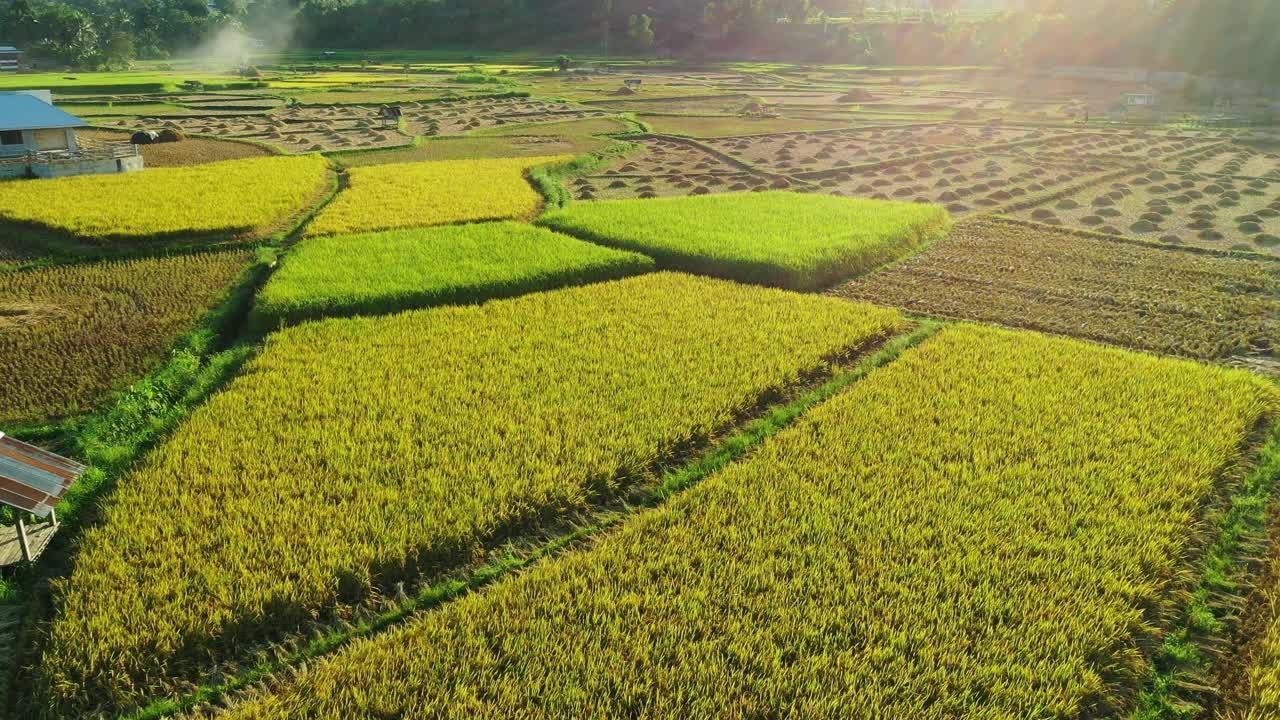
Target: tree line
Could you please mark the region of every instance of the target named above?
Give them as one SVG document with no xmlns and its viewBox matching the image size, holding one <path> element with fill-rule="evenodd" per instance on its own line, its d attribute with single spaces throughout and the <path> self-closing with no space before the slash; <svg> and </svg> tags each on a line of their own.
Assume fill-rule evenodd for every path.
<svg viewBox="0 0 1280 720">
<path fill-rule="evenodd" d="M 136 58 L 163 58 L 189 51 L 228 29 L 242 29 L 251 36 L 266 31 L 303 48 L 429 48 L 442 47 L 571 49 L 617 54 L 655 54 L 695 58 L 727 57 L 869 64 L 1065 64 L 1124 65 L 1271 80 L 1280 66 L 1280 3 L 1273 0 L 1026 0 L 1018 11 L 967 13 L 965 0 L 933 0 L 929 12 L 898 12 L 896 0 L 459 0 L 0 0 L 0 44 L 13 44 L 48 62 L 79 66 L 120 66 Z"/>
</svg>

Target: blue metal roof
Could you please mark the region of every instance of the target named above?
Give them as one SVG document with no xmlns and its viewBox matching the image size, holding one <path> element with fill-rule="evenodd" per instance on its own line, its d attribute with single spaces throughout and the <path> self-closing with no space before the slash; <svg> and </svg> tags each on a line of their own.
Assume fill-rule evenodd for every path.
<svg viewBox="0 0 1280 720">
<path fill-rule="evenodd" d="M 88 123 L 31 95 L 20 93 L 0 93 L 0 131 L 86 127 Z"/>
</svg>

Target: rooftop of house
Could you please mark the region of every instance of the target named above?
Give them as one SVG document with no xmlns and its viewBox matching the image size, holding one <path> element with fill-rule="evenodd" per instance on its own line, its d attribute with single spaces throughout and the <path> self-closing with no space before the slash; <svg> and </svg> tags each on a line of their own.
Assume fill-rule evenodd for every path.
<svg viewBox="0 0 1280 720">
<path fill-rule="evenodd" d="M 50 129 L 86 127 L 88 123 L 48 103 L 33 95 L 21 93 L 0 93 L 0 131 Z"/>
</svg>

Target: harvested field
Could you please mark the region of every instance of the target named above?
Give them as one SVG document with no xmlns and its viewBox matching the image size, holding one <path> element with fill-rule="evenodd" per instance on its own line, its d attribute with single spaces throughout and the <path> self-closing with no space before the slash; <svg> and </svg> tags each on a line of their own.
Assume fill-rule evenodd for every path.
<svg viewBox="0 0 1280 720">
<path fill-rule="evenodd" d="M 1259 150 L 1245 146 L 1230 144 L 1218 145 L 1189 165 L 1179 165 L 1176 169 L 1202 174 L 1219 174 L 1248 177 L 1280 179 L 1280 153 Z"/>
<path fill-rule="evenodd" d="M 456 134 L 511 125 L 556 122 L 594 118 L 605 118 L 614 113 L 608 111 L 563 103 L 523 98 L 486 98 L 422 104 L 417 108 L 405 108 L 405 118 L 411 133 L 430 136 Z"/>
<path fill-rule="evenodd" d="M 578 203 L 539 218 L 539 224 L 585 239 L 649 255 L 663 267 L 772 286 L 808 291 L 864 273 L 879 265 L 903 257 L 946 230 L 951 221 L 946 212 L 937 206 L 849 199 L 781 192 L 771 192 L 644 200 Z"/>
<path fill-rule="evenodd" d="M 584 106 L 618 112 L 632 112 L 639 113 L 652 112 L 675 113 L 710 113 L 735 115 L 741 111 L 751 98 L 744 94 L 725 95 L 713 92 L 707 92 L 708 97 L 650 99 L 621 97 L 614 99 L 584 102 Z"/>
<path fill-rule="evenodd" d="M 957 224 L 949 237 L 938 241 L 920 255 L 835 289 L 834 294 L 935 316 L 990 322 L 1101 341 L 1134 348 L 1207 359 L 1247 356 L 1278 357 L 1280 348 L 1280 263 L 1263 263 L 1127 243 L 995 219 L 976 219 Z"/>
<path fill-rule="evenodd" d="M 1023 140 L 1049 134 L 1040 130 L 1006 130 L 989 127 L 945 126 L 932 125 L 912 128 L 879 128 L 835 131 L 824 133 L 800 133 L 722 138 L 704 141 L 707 145 L 758 168 L 784 173 L 806 173 L 903 159 L 952 147 L 956 149 Z M 955 145 L 936 145 L 930 143 L 939 140 Z"/>
<path fill-rule="evenodd" d="M 988 212 L 1002 205 L 1051 192 L 1055 189 L 1084 181 L 1092 174 L 1105 170 L 1105 166 L 1086 164 L 1046 163 L 1012 152 L 1006 155 L 987 153 L 960 154 L 927 161 L 904 161 L 874 170 L 829 172 L 795 175 L 796 179 L 803 181 L 822 193 L 842 196 L 939 204 L 945 206 L 953 216 L 962 216 L 976 212 Z"/>
<path fill-rule="evenodd" d="M 227 117 L 207 116 L 157 119 L 148 127 L 179 129 L 188 134 L 249 139 L 270 144 L 290 153 L 303 153 L 350 149 L 368 149 L 406 145 L 412 142 L 412 137 L 400 133 L 395 126 L 384 126 L 377 107 L 349 106 L 337 106 L 313 113 L 309 109 L 289 108 L 268 115 Z M 132 128 L 136 123 L 120 123 Z"/>
<path fill-rule="evenodd" d="M 577 200 L 614 200 L 674 197 L 790 188 L 793 182 L 752 172 L 704 150 L 696 144 L 665 138 L 653 138 L 635 141 L 642 148 L 593 175 L 576 178 L 569 186 Z"/>
<path fill-rule="evenodd" d="M 662 463 L 705 442 L 802 377 L 907 325 L 896 311 L 691 276 L 662 273 L 470 306 L 413 311 L 385 317 L 307 323 L 269 336 L 265 348 L 228 387 L 197 409 L 176 434 L 119 484 L 100 524 L 85 533 L 73 575 L 58 584 L 59 610 L 49 630 L 40 669 L 46 700 L 62 716 L 89 715 L 95 706 L 120 707 L 163 691 L 215 657 L 233 657 L 334 608 L 392 588 L 395 582 L 472 558 L 496 539 L 624 493 Z"/>
<path fill-rule="evenodd" d="M 587 136 L 522 135 L 505 136 L 458 136 L 430 138 L 417 145 L 363 152 L 337 153 L 327 156 L 337 164 L 348 167 L 356 166 L 431 161 L 562 156 L 576 156 L 600 150 L 609 144 L 609 140 Z"/>
<path fill-rule="evenodd" d="M 0 399 L 0 422 L 37 421 L 90 410 L 102 394 L 137 377 L 226 292 L 229 286 L 249 265 L 251 255 L 237 251 L 35 269 L 0 273 Z"/>
<path fill-rule="evenodd" d="M 230 160 L 270 156 L 275 154 L 269 149 L 249 143 L 226 141 L 204 138 L 189 138 L 179 142 L 137 146 L 143 155 L 145 168 L 178 167 Z M 128 142 L 131 133 L 124 131 L 91 129 L 77 131 L 77 138 L 110 142 Z"/>
<path fill-rule="evenodd" d="M 1036 146 L 1035 151 L 1046 154 L 1073 157 L 1087 156 L 1108 159 L 1139 160 L 1152 163 L 1159 162 L 1174 162 L 1182 155 L 1198 152 L 1212 152 L 1218 141 L 1185 134 L 1150 131 L 1116 131 L 1103 133 L 1084 131 L 1070 131 L 1057 135 L 1042 145 Z"/>
<path fill-rule="evenodd" d="M 1100 717 L 1123 716 L 1151 666 L 1145 653 L 1183 598 L 1177 589 L 1220 472 L 1241 457 L 1240 447 L 1262 417 L 1279 405 L 1276 391 L 1249 374 L 1029 333 L 964 326 L 949 329 L 810 412 L 754 454 L 606 536 L 373 639 L 356 642 L 270 693 L 238 705 L 227 720 L 328 720 L 387 717 L 508 718 L 899 718 L 915 720 L 1073 718 L 1085 707 Z"/>
<path fill-rule="evenodd" d="M 1150 170 L 1014 212 L 1016 217 L 1116 235 L 1128 235 L 1169 244 L 1177 244 L 1223 251 L 1243 251 L 1280 256 L 1280 180 L 1247 179 Z"/>
<path fill-rule="evenodd" d="M 638 115 L 638 119 L 653 127 L 656 132 L 706 138 L 756 134 L 804 131 L 821 131 L 847 127 L 854 123 L 850 120 L 828 119 L 814 119 L 783 117 L 775 118 L 755 118 L 732 116 L 658 115 Z"/>
</svg>

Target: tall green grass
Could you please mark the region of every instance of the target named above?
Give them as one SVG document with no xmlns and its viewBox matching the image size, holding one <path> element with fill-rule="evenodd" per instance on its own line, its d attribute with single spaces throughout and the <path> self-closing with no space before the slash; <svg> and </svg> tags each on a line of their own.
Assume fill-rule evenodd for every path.
<svg viewBox="0 0 1280 720">
<path fill-rule="evenodd" d="M 540 218 L 541 225 L 610 246 L 640 252 L 655 258 L 662 267 L 765 285 L 800 290 L 817 289 L 861 274 L 912 252 L 951 226 L 947 211 L 935 206 L 777 192 L 580 203 Z"/>
</svg>

